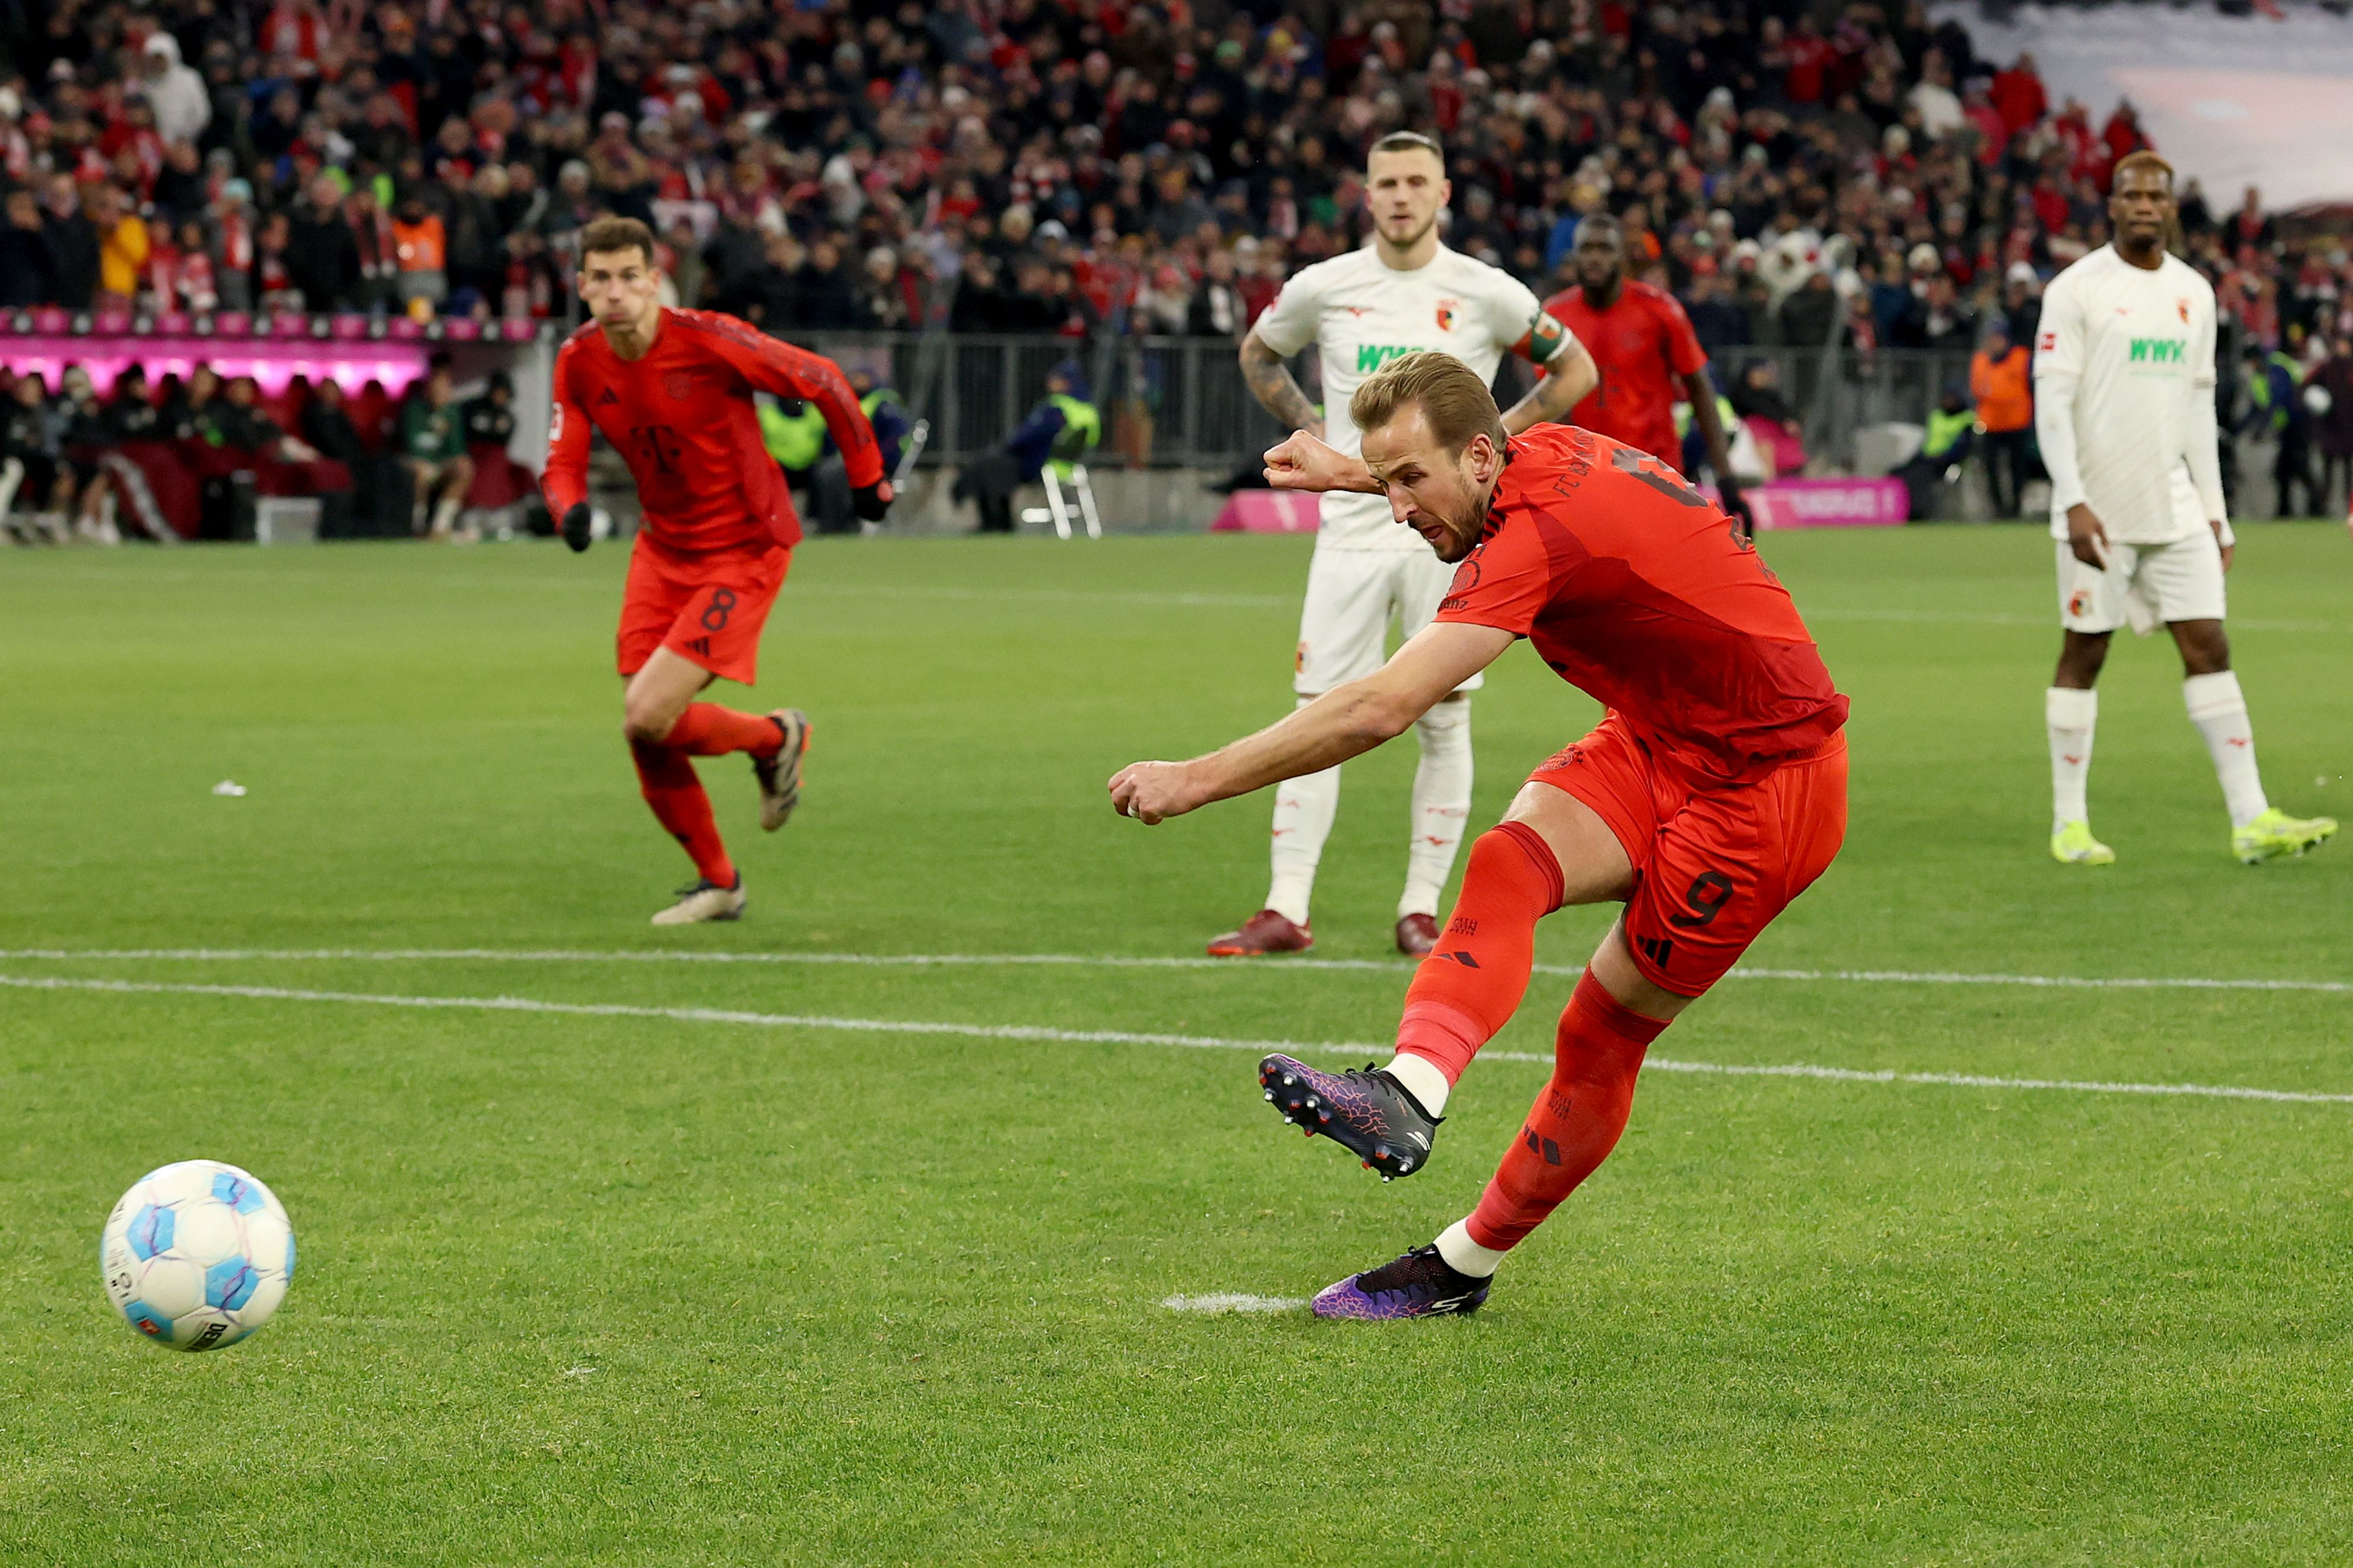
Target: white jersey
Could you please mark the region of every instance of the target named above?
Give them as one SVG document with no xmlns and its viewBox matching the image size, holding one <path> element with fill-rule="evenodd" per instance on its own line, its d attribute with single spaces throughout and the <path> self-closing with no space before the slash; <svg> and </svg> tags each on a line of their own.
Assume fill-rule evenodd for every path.
<svg viewBox="0 0 2353 1568">
<path fill-rule="evenodd" d="M 1254 327 L 1261 341 L 1286 359 L 1314 342 L 1319 346 L 1324 405 L 1324 439 L 1343 453 L 1359 454 L 1362 436 L 1349 418 L 1348 401 L 1360 383 L 1387 362 L 1420 349 L 1448 352 L 1491 384 L 1504 355 L 1528 335 L 1542 310 L 1532 290 L 1497 268 L 1441 246 L 1429 263 L 1414 270 L 1392 270 L 1371 246 L 1312 266 L 1291 278 Z M 1322 496 L 1318 548 L 1428 552 L 1420 535 L 1394 522 L 1386 497 L 1333 491 Z"/>
<path fill-rule="evenodd" d="M 2170 543 L 2224 518 L 2214 415 L 2216 310 L 2211 287 L 2198 271 L 2169 254 L 2155 270 L 2135 267 L 2107 245 L 2063 269 L 2045 290 L 2033 364 L 2038 434 L 2052 483 L 2052 535 L 2067 538 L 2066 511 L 2073 503 L 2087 503 L 2112 541 L 2137 545 Z"/>
</svg>

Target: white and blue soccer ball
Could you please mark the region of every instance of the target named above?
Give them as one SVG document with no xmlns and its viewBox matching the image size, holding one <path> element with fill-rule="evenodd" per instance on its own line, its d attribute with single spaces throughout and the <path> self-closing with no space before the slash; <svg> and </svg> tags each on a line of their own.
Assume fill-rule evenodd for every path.
<svg viewBox="0 0 2353 1568">
<path fill-rule="evenodd" d="M 199 1159 L 164 1165 L 135 1182 L 111 1212 L 101 1235 L 100 1261 L 107 1293 L 131 1327 L 156 1344 L 182 1351 L 205 1351 L 234 1343 L 266 1323 L 282 1300 L 295 1270 L 295 1239 L 284 1206 L 259 1180 L 234 1165 Z"/>
</svg>

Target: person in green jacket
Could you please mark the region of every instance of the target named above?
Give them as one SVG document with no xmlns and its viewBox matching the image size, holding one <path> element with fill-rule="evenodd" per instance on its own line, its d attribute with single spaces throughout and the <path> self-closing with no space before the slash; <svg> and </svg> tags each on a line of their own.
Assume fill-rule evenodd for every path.
<svg viewBox="0 0 2353 1568">
<path fill-rule="evenodd" d="M 1975 441 L 1976 413 L 1965 391 L 1957 385 L 1947 386 L 1937 406 L 1927 416 L 1921 450 L 1895 473 L 1905 484 L 1909 499 L 1908 520 L 1921 521 L 1933 514 L 1936 491 L 1948 471 L 1968 458 Z"/>
<path fill-rule="evenodd" d="M 1058 480 L 1068 483 L 1072 467 L 1098 444 L 1102 431 L 1101 414 L 1088 397 L 1088 382 L 1076 359 L 1060 362 L 1047 375 L 1047 396 L 1031 410 L 1001 449 L 968 465 L 956 482 L 955 499 L 974 498 L 981 515 L 980 531 L 1010 532 L 1015 529 L 1009 500 L 1019 484 L 1037 482 L 1050 464 Z"/>
<path fill-rule="evenodd" d="M 473 468 L 467 452 L 461 407 L 454 400 L 452 377 L 447 355 L 435 355 L 422 382 L 413 385 L 403 405 L 399 421 L 400 461 L 412 484 L 412 531 L 439 541 L 471 542 L 453 528 L 473 478 Z"/>
</svg>

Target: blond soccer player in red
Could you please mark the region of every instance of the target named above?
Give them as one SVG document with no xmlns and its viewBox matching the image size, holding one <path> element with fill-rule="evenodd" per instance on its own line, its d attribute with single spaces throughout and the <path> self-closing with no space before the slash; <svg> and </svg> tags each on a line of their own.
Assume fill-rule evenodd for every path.
<svg viewBox="0 0 2353 1568">
<path fill-rule="evenodd" d="M 1452 1086 L 1476 1053 L 1514 1014 L 1531 980 L 1535 926 L 1564 904 L 1624 903 L 1558 1021 L 1555 1070 L 1473 1211 L 1427 1245 L 1327 1287 L 1314 1301 L 1323 1318 L 1405 1318 L 1472 1311 L 1486 1300 L 1496 1265 L 1607 1157 L 1625 1127 L 1646 1049 L 1832 861 L 1846 828 L 1847 710 L 1788 595 L 1733 521 L 1654 457 L 1591 431 L 1555 425 L 1508 437 L 1484 382 L 1456 360 L 1426 352 L 1398 359 L 1360 384 L 1350 401 L 1361 458 L 1300 433 L 1268 453 L 1267 479 L 1278 488 L 1385 493 L 1394 517 L 1459 570 L 1433 620 L 1375 673 L 1338 687 L 1268 729 L 1191 762 L 1132 763 L 1109 781 L 1114 808 L 1148 824 L 1343 761 L 1399 734 L 1428 709 L 1525 637 L 1548 668 L 1608 710 L 1598 727 L 1535 769 L 1500 824 L 1476 840 L 1452 914 L 1409 989 L 1393 1059 L 1383 1068 L 1331 1074 L 1281 1054 L 1261 1062 L 1261 1084 L 1285 1120 L 1342 1144 L 1388 1178 L 1422 1169 Z"/>
<path fill-rule="evenodd" d="M 543 492 L 568 545 L 579 552 L 591 542 L 586 480 L 592 426 L 628 464 L 642 507 L 617 637 L 618 672 L 626 680 L 623 726 L 649 808 L 691 858 L 698 879 L 652 921 L 659 926 L 738 919 L 746 902 L 743 877 L 725 849 L 691 758 L 743 752 L 750 757 L 761 795 L 763 828 L 779 828 L 797 805 L 810 727 L 807 714 L 787 707 L 759 716 L 694 700 L 715 678 L 754 683 L 759 637 L 802 532 L 783 477 L 762 443 L 753 393 L 814 402 L 842 454 L 860 517 L 880 520 L 892 498 L 878 447 L 854 391 L 833 362 L 764 336 L 731 316 L 662 307 L 652 234 L 637 219 L 605 218 L 582 230 L 578 290 L 593 319 L 566 340 L 555 360 L 554 419 Z"/>
</svg>

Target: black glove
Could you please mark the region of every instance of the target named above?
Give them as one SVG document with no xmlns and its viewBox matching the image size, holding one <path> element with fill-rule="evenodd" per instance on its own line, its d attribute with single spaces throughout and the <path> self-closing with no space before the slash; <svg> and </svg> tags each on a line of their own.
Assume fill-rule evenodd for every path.
<svg viewBox="0 0 2353 1568">
<path fill-rule="evenodd" d="M 1756 529 L 1754 515 L 1737 484 L 1727 476 L 1718 478 L 1718 487 L 1722 503 L 1721 510 L 1736 522 L 1744 539 L 1753 541 Z"/>
<path fill-rule="evenodd" d="M 568 508 L 563 519 L 560 531 L 565 542 L 575 552 L 584 552 L 589 547 L 592 537 L 591 508 L 585 502 L 578 502 Z"/>
<path fill-rule="evenodd" d="M 853 510 L 858 517 L 868 521 L 880 521 L 884 519 L 893 497 L 889 493 L 889 481 L 885 479 L 853 490 Z"/>
</svg>

